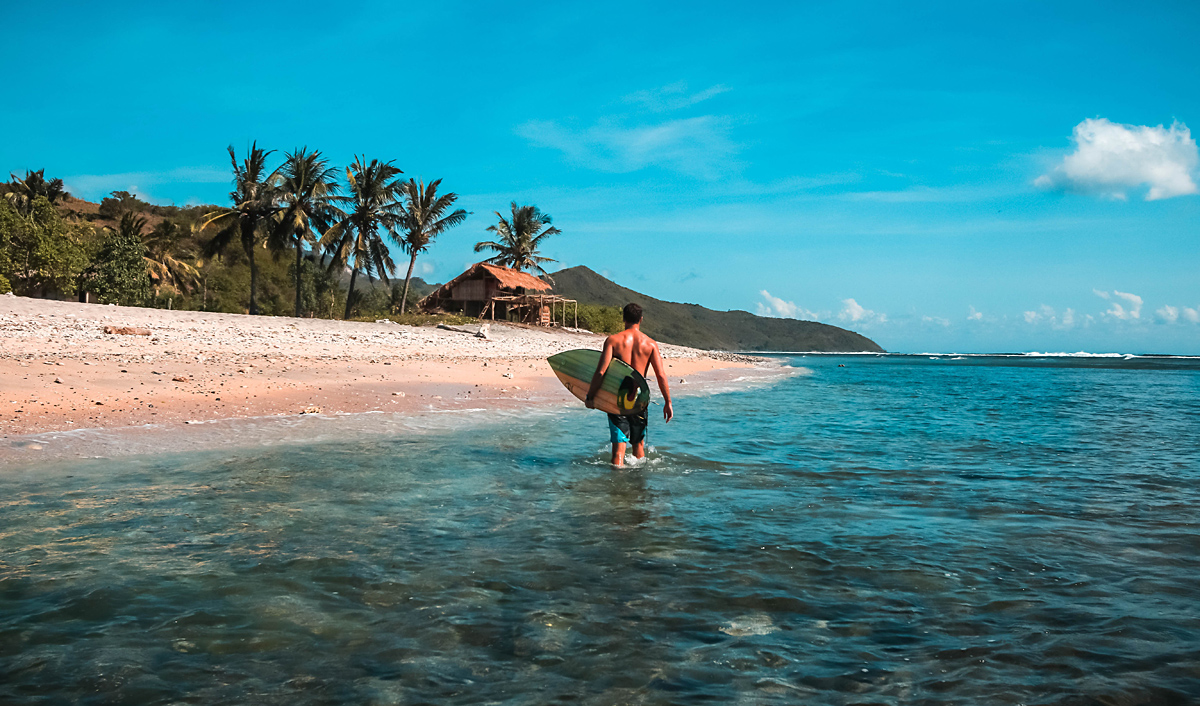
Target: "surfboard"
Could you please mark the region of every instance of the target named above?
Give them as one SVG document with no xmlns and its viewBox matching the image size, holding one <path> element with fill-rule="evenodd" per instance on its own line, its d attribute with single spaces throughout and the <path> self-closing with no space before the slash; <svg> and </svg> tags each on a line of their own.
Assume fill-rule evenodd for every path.
<svg viewBox="0 0 1200 706">
<path fill-rule="evenodd" d="M 608 368 L 595 398 L 595 408 L 618 416 L 631 416 L 641 413 L 649 404 L 650 394 L 647 382 L 642 375 L 620 360 L 613 359 Z M 601 351 L 586 349 L 577 349 L 559 353 L 548 358 L 552 370 L 567 389 L 581 401 L 585 399 L 601 356 Z"/>
</svg>

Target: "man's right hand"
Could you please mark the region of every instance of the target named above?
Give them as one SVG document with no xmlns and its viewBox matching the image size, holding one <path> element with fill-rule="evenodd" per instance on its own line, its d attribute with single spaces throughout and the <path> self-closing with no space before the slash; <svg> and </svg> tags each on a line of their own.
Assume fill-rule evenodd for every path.
<svg viewBox="0 0 1200 706">
<path fill-rule="evenodd" d="M 584 399 L 585 406 L 589 409 L 595 409 L 595 402 L 594 398 L 588 398 Z"/>
<path fill-rule="evenodd" d="M 663 411 L 664 419 L 664 423 L 669 423 L 673 417 L 673 409 L 671 401 L 666 401 L 664 407 Z"/>
</svg>

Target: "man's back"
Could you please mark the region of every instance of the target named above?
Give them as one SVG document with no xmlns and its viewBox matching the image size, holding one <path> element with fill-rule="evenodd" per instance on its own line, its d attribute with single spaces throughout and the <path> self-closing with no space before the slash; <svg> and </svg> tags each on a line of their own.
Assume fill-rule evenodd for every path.
<svg viewBox="0 0 1200 706">
<path fill-rule="evenodd" d="M 609 336 L 607 343 L 611 348 L 614 357 L 626 363 L 644 376 L 647 374 L 657 346 L 655 341 L 637 329 L 629 329 Z"/>
</svg>

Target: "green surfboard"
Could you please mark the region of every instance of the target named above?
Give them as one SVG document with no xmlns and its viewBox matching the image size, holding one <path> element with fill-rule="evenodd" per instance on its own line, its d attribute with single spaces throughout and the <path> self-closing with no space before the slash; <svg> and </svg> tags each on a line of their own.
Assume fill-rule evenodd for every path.
<svg viewBox="0 0 1200 706">
<path fill-rule="evenodd" d="M 611 414 L 622 416 L 634 416 L 645 410 L 649 404 L 650 394 L 647 382 L 643 376 L 624 362 L 613 358 L 608 368 L 595 398 L 595 408 Z M 547 358 L 552 370 L 568 390 L 581 401 L 585 400 L 592 379 L 601 358 L 601 351 L 587 349 L 577 349 L 560 353 Z"/>
</svg>

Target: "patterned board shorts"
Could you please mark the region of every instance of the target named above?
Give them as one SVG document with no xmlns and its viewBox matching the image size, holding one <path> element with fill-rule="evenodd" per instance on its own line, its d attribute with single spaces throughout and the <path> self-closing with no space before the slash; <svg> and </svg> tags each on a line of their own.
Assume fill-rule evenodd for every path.
<svg viewBox="0 0 1200 706">
<path fill-rule="evenodd" d="M 647 411 L 643 410 L 640 414 L 633 416 L 621 416 L 610 414 L 608 416 L 611 444 L 626 443 L 635 444 L 645 440 L 648 422 Z"/>
</svg>

